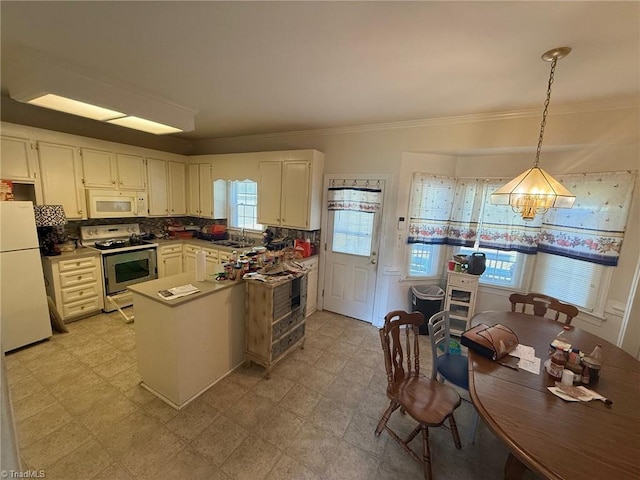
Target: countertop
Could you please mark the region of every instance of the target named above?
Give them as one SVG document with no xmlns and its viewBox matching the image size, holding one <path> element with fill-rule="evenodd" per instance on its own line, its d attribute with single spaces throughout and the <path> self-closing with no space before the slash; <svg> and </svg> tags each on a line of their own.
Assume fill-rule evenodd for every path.
<svg viewBox="0 0 640 480">
<path fill-rule="evenodd" d="M 79 247 L 72 251 L 67 252 L 63 252 L 59 255 L 51 256 L 42 256 L 52 262 L 56 262 L 62 260 L 70 260 L 88 257 L 96 256 L 100 256 L 100 252 L 98 249 L 87 247 Z"/>
<path fill-rule="evenodd" d="M 222 290 L 236 286 L 245 285 L 242 281 L 238 282 L 227 280 L 222 281 L 208 280 L 199 282 L 195 280 L 195 272 L 187 272 L 180 274 L 136 284 L 129 286 L 128 290 L 154 300 L 169 307 L 174 307 L 209 295 Z M 200 292 L 195 293 L 175 299 L 165 300 L 158 295 L 159 291 L 181 286 L 191 284 L 198 288 Z"/>
</svg>

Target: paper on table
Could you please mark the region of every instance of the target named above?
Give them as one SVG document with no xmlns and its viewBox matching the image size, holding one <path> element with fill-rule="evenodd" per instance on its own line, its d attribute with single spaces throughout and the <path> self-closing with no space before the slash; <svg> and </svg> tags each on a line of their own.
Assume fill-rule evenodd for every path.
<svg viewBox="0 0 640 480">
<path fill-rule="evenodd" d="M 180 286 L 165 290 L 158 291 L 158 295 L 163 299 L 168 300 L 178 298 L 195 293 L 199 292 L 199 289 L 191 284 Z"/>
<path fill-rule="evenodd" d="M 519 343 L 514 351 L 510 352 L 510 355 L 526 360 L 531 361 L 535 360 L 535 349 L 532 347 L 520 344 Z"/>
<path fill-rule="evenodd" d="M 531 360 L 521 358 L 518 363 L 518 367 L 523 370 L 539 375 L 540 373 L 540 366 L 541 360 L 539 357 L 535 357 Z"/>
<path fill-rule="evenodd" d="M 518 367 L 523 370 L 539 375 L 540 371 L 540 365 L 541 359 L 535 356 L 535 350 L 533 347 L 520 344 L 518 344 L 516 348 L 509 355 L 520 358 L 518 363 Z"/>
</svg>

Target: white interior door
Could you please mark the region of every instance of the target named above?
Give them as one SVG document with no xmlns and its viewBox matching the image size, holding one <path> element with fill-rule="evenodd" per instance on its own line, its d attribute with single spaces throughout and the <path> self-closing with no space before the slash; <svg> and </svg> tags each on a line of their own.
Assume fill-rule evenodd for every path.
<svg viewBox="0 0 640 480">
<path fill-rule="evenodd" d="M 380 208 L 369 211 L 355 210 L 328 210 L 327 215 L 327 231 L 325 257 L 323 309 L 369 322 L 373 321 L 379 251 L 380 221 L 382 214 L 382 201 L 385 182 L 377 180 L 348 180 L 349 185 L 366 189 L 370 184 L 380 191 Z M 343 182 L 333 179 L 332 184 L 340 184 Z"/>
</svg>

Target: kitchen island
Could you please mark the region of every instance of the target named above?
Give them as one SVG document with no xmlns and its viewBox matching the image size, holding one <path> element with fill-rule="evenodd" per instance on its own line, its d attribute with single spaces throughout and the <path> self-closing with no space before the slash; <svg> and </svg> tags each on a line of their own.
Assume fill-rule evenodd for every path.
<svg viewBox="0 0 640 480">
<path fill-rule="evenodd" d="M 245 345 L 245 282 L 221 281 L 196 281 L 193 271 L 133 285 L 127 288 L 133 293 L 138 370 L 142 378 L 142 386 L 175 408 L 181 409 L 244 362 Z M 199 292 L 169 300 L 160 297 L 157 292 L 188 284 L 198 287 Z"/>
</svg>

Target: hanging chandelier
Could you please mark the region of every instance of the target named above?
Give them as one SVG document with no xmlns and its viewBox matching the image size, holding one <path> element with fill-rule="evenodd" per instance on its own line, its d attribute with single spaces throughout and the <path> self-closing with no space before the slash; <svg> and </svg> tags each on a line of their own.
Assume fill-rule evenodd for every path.
<svg viewBox="0 0 640 480">
<path fill-rule="evenodd" d="M 545 61 L 551 62 L 551 66 L 547 92 L 540 130 L 535 160 L 533 166 L 491 194 L 491 203 L 497 205 L 510 205 L 515 213 L 521 215 L 524 220 L 531 221 L 538 214 L 543 214 L 550 208 L 571 208 L 575 200 L 575 196 L 550 175 L 539 167 L 540 156 L 548 109 L 557 61 L 570 53 L 571 47 L 559 47 L 544 53 L 541 58 Z"/>
</svg>

